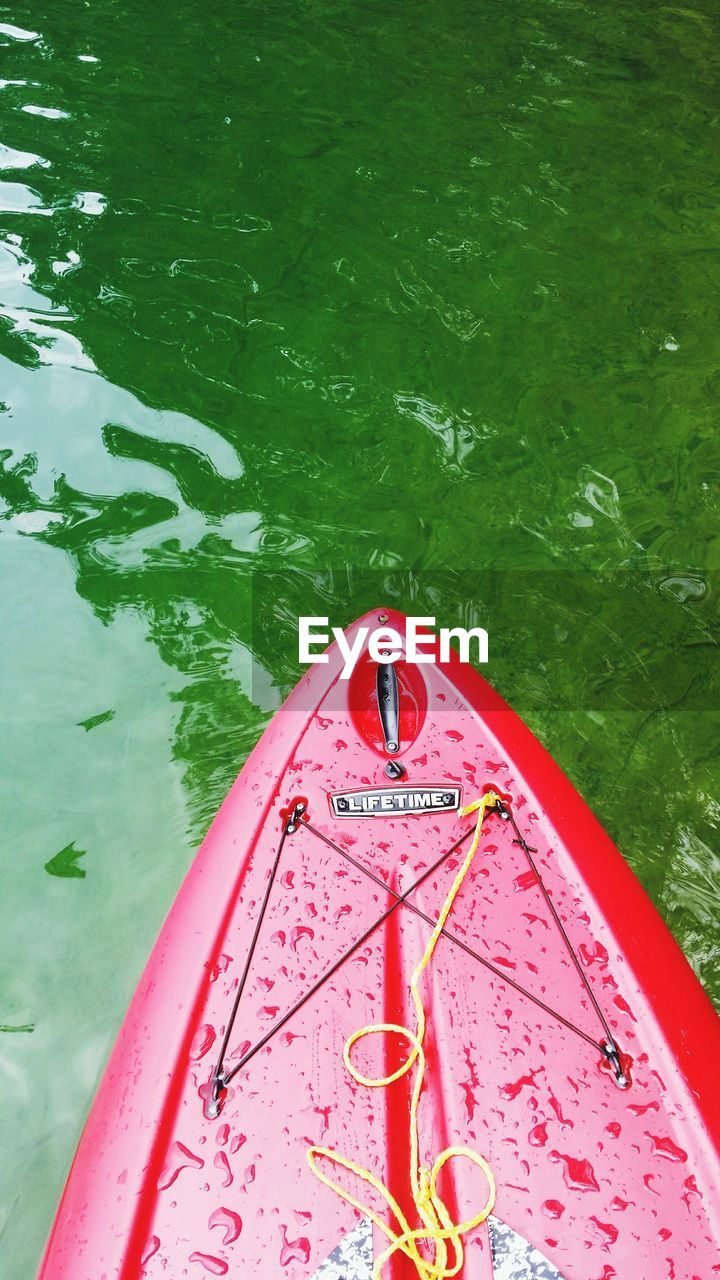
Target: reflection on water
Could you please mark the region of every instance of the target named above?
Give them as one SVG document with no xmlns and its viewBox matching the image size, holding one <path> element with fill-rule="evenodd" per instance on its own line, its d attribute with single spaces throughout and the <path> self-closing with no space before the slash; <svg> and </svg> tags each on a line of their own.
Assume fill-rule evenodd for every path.
<svg viewBox="0 0 720 1280">
<path fill-rule="evenodd" d="M 717 755 L 718 379 L 712 313 L 718 287 L 712 245 L 716 61 L 709 4 L 591 9 L 579 3 L 428 4 L 412 18 L 391 5 L 249 4 L 206 11 L 182 2 L 168 15 L 135 0 L 105 0 L 91 8 L 39 2 L 0 23 L 0 505 L 5 743 L 2 784 L 7 1009 L 0 1014 L 3 1132 L 24 1135 L 0 1163 L 1 1243 L 13 1274 L 31 1275 L 99 1069 L 152 940 L 200 835 L 270 713 L 296 678 L 296 614 L 329 613 L 337 625 L 382 597 L 448 624 L 482 622 L 491 633 L 491 679 L 526 716 L 609 826 L 707 983 L 712 987 Z"/>
</svg>

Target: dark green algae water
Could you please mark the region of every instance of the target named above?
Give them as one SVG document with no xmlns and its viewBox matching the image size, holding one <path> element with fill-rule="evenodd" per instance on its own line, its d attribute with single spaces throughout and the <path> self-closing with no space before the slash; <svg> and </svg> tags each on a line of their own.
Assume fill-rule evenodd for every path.
<svg viewBox="0 0 720 1280">
<path fill-rule="evenodd" d="M 449 625 L 481 621 L 491 633 L 490 678 L 539 734 L 607 825 L 713 994 L 717 997 L 718 563 L 718 46 L 714 4 L 460 3 L 251 3 L 217 6 L 58 2 L 3 11 L 0 111 L 0 534 L 3 715 L 0 1245 L 8 1278 L 31 1278 L 97 1078 L 148 950 L 203 831 L 268 716 L 297 678 L 296 615 L 328 613 L 337 625 L 382 599 Z"/>
</svg>

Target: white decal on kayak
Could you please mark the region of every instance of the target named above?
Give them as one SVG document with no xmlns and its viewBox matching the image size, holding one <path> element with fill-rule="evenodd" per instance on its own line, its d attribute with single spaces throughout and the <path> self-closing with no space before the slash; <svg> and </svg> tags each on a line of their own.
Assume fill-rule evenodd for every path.
<svg viewBox="0 0 720 1280">
<path fill-rule="evenodd" d="M 533 1246 L 506 1224 L 493 1217 L 488 1220 L 493 1268 L 493 1280 L 563 1280 L 561 1273 Z"/>
<path fill-rule="evenodd" d="M 314 1274 L 311 1280 L 373 1280 L 373 1229 L 371 1219 L 365 1218 L 360 1221 L 353 1231 L 346 1235 Z"/>
<path fill-rule="evenodd" d="M 432 813 L 456 810 L 460 807 L 462 792 L 461 787 L 446 787 L 441 784 L 430 784 L 420 787 L 384 788 L 373 790 L 360 790 L 331 794 L 330 799 L 333 813 L 337 817 L 377 817 L 426 812 Z"/>
</svg>

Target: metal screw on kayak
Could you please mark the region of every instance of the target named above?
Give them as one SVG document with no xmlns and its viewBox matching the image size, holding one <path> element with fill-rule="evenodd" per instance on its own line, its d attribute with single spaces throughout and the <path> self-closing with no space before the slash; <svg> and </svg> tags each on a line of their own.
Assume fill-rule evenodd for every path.
<svg viewBox="0 0 720 1280">
<path fill-rule="evenodd" d="M 389 615 L 386 613 L 380 613 L 378 616 L 378 620 L 381 625 L 385 625 L 389 620 Z"/>
<path fill-rule="evenodd" d="M 385 768 L 385 773 L 388 778 L 396 780 L 406 775 L 406 768 L 398 761 L 387 761 Z"/>
<path fill-rule="evenodd" d="M 510 813 L 508 809 L 501 800 L 496 807 L 496 811 L 501 820 L 505 821 L 509 821 L 510 817 Z"/>
</svg>

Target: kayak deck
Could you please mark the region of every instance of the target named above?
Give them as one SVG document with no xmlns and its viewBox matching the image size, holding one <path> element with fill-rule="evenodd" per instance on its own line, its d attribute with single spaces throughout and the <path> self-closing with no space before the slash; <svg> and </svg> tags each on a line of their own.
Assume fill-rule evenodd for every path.
<svg viewBox="0 0 720 1280">
<path fill-rule="evenodd" d="M 475 824 L 456 810 L 343 816 L 329 798 L 359 791 L 392 791 L 381 743 L 332 656 L 328 669 L 313 669 L 273 722 L 222 806 L 176 901 L 134 998 L 91 1113 L 41 1270 L 42 1280 L 130 1280 L 251 1274 L 300 1280 L 369 1280 L 368 1268 L 388 1242 L 365 1218 L 313 1177 L 306 1160 L 309 1145 L 330 1147 L 373 1171 L 409 1214 L 408 1077 L 378 1091 L 357 1085 L 343 1064 L 343 1044 L 359 1027 L 378 1022 L 414 1026 L 408 986 Z M 634 1275 L 705 1280 L 718 1273 L 717 1103 L 702 1084 L 718 1054 L 718 1022 L 689 968 L 616 850 L 539 744 L 480 678 L 451 663 L 412 669 L 404 696 L 415 707 L 398 758 L 407 772 L 398 786 L 461 792 L 466 804 L 490 785 L 508 798 L 513 822 L 488 813 L 476 855 L 423 981 L 428 1063 L 420 1107 L 421 1156 L 429 1164 L 447 1146 L 469 1145 L 488 1160 L 498 1186 L 492 1221 L 469 1234 L 463 1280 L 516 1280 L 516 1276 L 592 1280 Z M 478 1171 L 457 1161 L 444 1177 L 443 1196 L 460 1220 L 472 1215 L 487 1190 Z M 386 1074 L 399 1050 L 383 1036 L 357 1050 L 368 1075 Z M 211 1080 L 245 968 L 246 976 L 229 1037 L 218 1116 L 213 1117 Z M 621 1090 L 602 1048 L 608 1028 L 633 1083 Z M 406 1258 L 394 1257 L 387 1274 L 408 1279 L 418 1274 Z M 298 798 L 306 806 L 286 830 Z M 380 1199 L 367 1207 L 388 1216 Z"/>
</svg>

